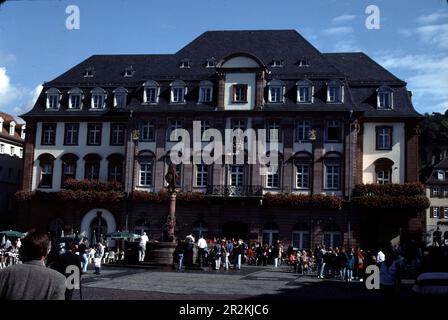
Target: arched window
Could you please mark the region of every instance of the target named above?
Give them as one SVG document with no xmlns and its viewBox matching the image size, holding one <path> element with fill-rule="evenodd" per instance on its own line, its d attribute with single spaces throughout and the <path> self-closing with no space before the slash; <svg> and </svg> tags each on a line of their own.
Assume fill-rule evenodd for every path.
<svg viewBox="0 0 448 320">
<path fill-rule="evenodd" d="M 308 226 L 304 223 L 298 223 L 294 225 L 292 233 L 292 243 L 293 247 L 302 250 L 306 250 L 310 249 L 310 230 Z"/>
<path fill-rule="evenodd" d="M 170 98 L 171 103 L 185 103 L 185 96 L 187 93 L 187 87 L 185 83 L 181 80 L 176 80 L 170 83 L 171 91 L 171 100 Z"/>
<path fill-rule="evenodd" d="M 295 188 L 302 190 L 307 190 L 312 188 L 312 163 L 313 163 L 312 159 L 312 155 L 307 152 L 303 151 L 301 152 L 297 152 L 294 156 L 295 183 Z"/>
<path fill-rule="evenodd" d="M 144 89 L 143 94 L 143 99 L 144 103 L 151 104 L 156 104 L 158 103 L 159 91 L 160 87 L 158 83 L 157 82 L 152 80 L 147 80 L 143 85 Z"/>
<path fill-rule="evenodd" d="M 213 97 L 213 83 L 210 81 L 201 81 L 199 84 L 199 97 L 198 102 L 201 103 L 207 103 L 212 101 Z"/>
<path fill-rule="evenodd" d="M 46 105 L 47 110 L 48 109 L 51 109 L 56 110 L 54 109 L 59 109 L 60 105 L 59 100 L 60 102 L 61 96 L 61 92 L 56 88 L 51 88 L 46 91 L 47 98 Z"/>
<path fill-rule="evenodd" d="M 343 103 L 344 101 L 344 97 L 343 82 L 339 80 L 332 80 L 327 83 L 327 102 L 334 103 Z"/>
<path fill-rule="evenodd" d="M 85 169 L 84 178 L 88 180 L 99 180 L 100 176 L 100 163 L 101 159 L 102 159 L 100 155 L 91 153 L 84 156 L 85 165 Z"/>
<path fill-rule="evenodd" d="M 379 184 L 387 184 L 392 182 L 392 169 L 394 162 L 391 160 L 387 158 L 378 158 L 374 163 L 376 175 L 376 183 Z"/>
<path fill-rule="evenodd" d="M 139 176 L 138 185 L 141 187 L 153 187 L 154 166 L 155 156 L 153 152 L 149 150 L 143 150 L 138 154 L 137 159 L 139 170 Z"/>
<path fill-rule="evenodd" d="M 117 108 L 123 108 L 126 106 L 127 102 L 127 95 L 128 91 L 124 88 L 123 87 L 119 87 L 113 91 L 114 95 L 114 107 Z"/>
<path fill-rule="evenodd" d="M 104 109 L 105 105 L 105 101 L 106 97 L 107 97 L 106 92 L 104 89 L 97 87 L 98 88 L 94 88 L 91 92 L 92 96 L 91 101 L 91 109 Z"/>
<path fill-rule="evenodd" d="M 108 179 L 109 181 L 113 181 L 122 182 L 123 180 L 123 172 L 124 156 L 120 154 L 116 153 L 115 153 L 113 154 L 112 154 L 107 157 L 108 163 Z"/>
<path fill-rule="evenodd" d="M 205 238 L 208 232 L 208 224 L 203 220 L 198 220 L 194 222 L 192 230 L 193 236 L 196 238 L 194 239 L 198 239 L 201 237 L 199 236 L 204 236 L 204 238 Z"/>
<path fill-rule="evenodd" d="M 382 109 L 392 109 L 393 107 L 393 93 L 391 88 L 387 86 L 382 86 L 377 89 L 377 108 Z"/>
<path fill-rule="evenodd" d="M 268 82 L 268 101 L 272 103 L 283 103 L 284 101 L 285 88 L 285 84 L 280 80 L 275 79 Z"/>
<path fill-rule="evenodd" d="M 68 108 L 70 109 L 77 110 L 82 108 L 83 92 L 80 88 L 73 88 L 68 91 L 69 97 L 69 104 Z"/>
<path fill-rule="evenodd" d="M 273 222 L 269 222 L 264 225 L 263 228 L 262 232 L 263 236 L 263 244 L 268 243 L 270 245 L 272 245 L 278 240 L 279 236 L 279 229 L 277 224 Z"/>
<path fill-rule="evenodd" d="M 147 219 L 142 219 L 144 218 L 137 220 L 135 224 L 134 231 L 135 234 L 142 235 L 145 231 L 148 235 L 149 233 L 150 221 Z"/>
<path fill-rule="evenodd" d="M 327 247 L 331 247 L 333 248 L 338 247 L 342 245 L 342 233 L 340 228 L 337 224 L 333 223 L 329 223 L 324 227 L 323 232 L 323 238 L 324 246 Z"/>
<path fill-rule="evenodd" d="M 45 154 L 41 154 L 38 158 L 40 171 L 39 188 L 52 188 L 53 184 L 53 175 L 54 163 L 55 157 L 52 155 L 48 153 L 43 153 Z"/>
<path fill-rule="evenodd" d="M 67 153 L 62 156 L 61 157 L 62 165 L 62 169 L 61 184 L 63 185 L 64 182 L 69 179 L 76 179 L 77 160 L 79 159 L 78 156 L 72 153 Z"/>
<path fill-rule="evenodd" d="M 296 83 L 297 89 L 297 103 L 309 103 L 313 102 L 314 88 L 313 83 L 309 80 L 301 80 Z"/>
</svg>

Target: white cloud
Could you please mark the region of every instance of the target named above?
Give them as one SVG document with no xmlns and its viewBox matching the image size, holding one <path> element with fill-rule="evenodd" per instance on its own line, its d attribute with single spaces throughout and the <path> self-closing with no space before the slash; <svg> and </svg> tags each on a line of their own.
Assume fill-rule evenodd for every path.
<svg viewBox="0 0 448 320">
<path fill-rule="evenodd" d="M 334 48 L 335 52 L 357 52 L 362 51 L 354 42 L 354 41 L 350 39 L 348 40 L 339 41 L 335 43 Z"/>
<path fill-rule="evenodd" d="M 340 15 L 342 16 L 338 16 L 332 19 L 332 23 L 335 24 L 341 24 L 352 21 L 357 17 L 354 15 Z"/>
<path fill-rule="evenodd" d="M 440 25 L 428 25 L 416 28 L 416 33 L 420 36 L 421 40 L 427 44 L 433 45 L 440 48 L 448 49 L 448 24 L 444 24 Z"/>
<path fill-rule="evenodd" d="M 7 73 L 7 71 L 5 67 L 0 67 L 0 108 L 4 107 L 8 104 L 21 96 L 21 94 L 20 89 L 11 84 L 10 78 Z"/>
<path fill-rule="evenodd" d="M 342 26 L 340 27 L 335 27 L 324 29 L 322 32 L 323 35 L 330 36 L 336 35 L 337 37 L 338 35 L 341 36 L 346 35 L 352 33 L 354 31 L 352 27 Z"/>
<path fill-rule="evenodd" d="M 24 94 L 20 102 L 13 110 L 14 114 L 19 115 L 31 110 L 35 103 L 42 90 L 43 86 L 39 85 L 34 88 L 35 89 L 29 90 L 27 90 Z"/>
<path fill-rule="evenodd" d="M 439 11 L 428 15 L 424 15 L 417 18 L 417 22 L 421 24 L 430 24 L 438 21 L 441 19 L 448 18 L 448 12 Z"/>
<path fill-rule="evenodd" d="M 435 111 L 444 112 L 448 107 L 448 57 L 444 55 L 430 54 L 417 54 L 413 55 L 393 54 L 389 54 L 377 59 L 383 67 L 393 70 L 400 69 L 411 74 L 406 80 L 408 83 L 408 88 L 413 91 L 413 98 L 414 104 L 421 112 L 431 112 Z"/>
<path fill-rule="evenodd" d="M 405 37 L 411 37 L 413 35 L 413 31 L 410 29 L 404 28 L 400 28 L 398 31 L 399 34 Z"/>
</svg>

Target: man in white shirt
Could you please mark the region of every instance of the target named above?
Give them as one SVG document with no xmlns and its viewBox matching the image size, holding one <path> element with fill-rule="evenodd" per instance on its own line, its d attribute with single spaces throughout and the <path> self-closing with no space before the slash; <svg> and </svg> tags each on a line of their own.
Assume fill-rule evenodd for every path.
<svg viewBox="0 0 448 320">
<path fill-rule="evenodd" d="M 197 245 L 199 250 L 198 249 L 199 263 L 202 268 L 204 266 L 205 252 L 207 248 L 207 243 L 203 236 L 201 235 L 198 241 Z"/>
<path fill-rule="evenodd" d="M 144 261 L 146 249 L 146 245 L 149 240 L 148 236 L 147 236 L 146 232 L 144 232 L 140 239 L 139 248 L 139 260 L 140 262 Z"/>
<path fill-rule="evenodd" d="M 385 255 L 382 251 L 381 248 L 377 254 L 376 261 L 378 265 L 379 263 L 379 265 L 383 263 L 385 260 Z"/>
</svg>

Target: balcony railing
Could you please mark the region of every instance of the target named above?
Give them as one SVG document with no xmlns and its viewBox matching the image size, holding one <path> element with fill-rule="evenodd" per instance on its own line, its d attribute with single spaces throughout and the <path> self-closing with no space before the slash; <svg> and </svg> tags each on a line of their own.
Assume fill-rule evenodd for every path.
<svg viewBox="0 0 448 320">
<path fill-rule="evenodd" d="M 241 186 L 219 185 L 212 185 L 207 187 L 206 195 L 217 196 L 221 196 L 244 197 L 258 197 L 262 196 L 263 192 L 263 187 L 260 185 L 245 185 Z"/>
</svg>

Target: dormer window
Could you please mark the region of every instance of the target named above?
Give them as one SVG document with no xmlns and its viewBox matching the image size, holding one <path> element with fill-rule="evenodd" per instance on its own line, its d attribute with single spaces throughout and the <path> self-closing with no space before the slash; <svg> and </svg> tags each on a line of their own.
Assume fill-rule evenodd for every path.
<svg viewBox="0 0 448 320">
<path fill-rule="evenodd" d="M 3 130 L 3 126 L 4 120 L 1 116 L 0 118 L 0 134 Z"/>
<path fill-rule="evenodd" d="M 199 85 L 199 97 L 198 102 L 201 103 L 207 103 L 212 101 L 213 89 L 213 83 L 209 81 L 201 81 Z"/>
<path fill-rule="evenodd" d="M 144 103 L 151 104 L 156 104 L 158 103 L 159 89 L 159 84 L 155 81 L 151 80 L 147 80 L 143 85 L 144 89 L 144 95 L 143 99 Z"/>
<path fill-rule="evenodd" d="M 297 103 L 311 103 L 313 99 L 313 97 L 314 91 L 313 93 L 314 88 L 311 81 L 307 80 L 301 80 L 296 83 L 297 87 Z"/>
<path fill-rule="evenodd" d="M 336 80 L 334 80 L 327 83 L 327 102 L 334 103 L 342 103 L 343 101 L 343 86 L 342 81 Z"/>
<path fill-rule="evenodd" d="M 121 86 L 113 91 L 114 95 L 114 107 L 117 108 L 122 108 L 126 107 L 127 94 L 127 90 Z"/>
<path fill-rule="evenodd" d="M 273 59 L 271 63 L 271 67 L 283 67 L 284 63 L 284 61 L 279 59 Z"/>
<path fill-rule="evenodd" d="M 209 58 L 211 59 L 207 59 L 206 63 L 206 67 L 209 68 L 214 68 L 216 64 L 216 60 L 213 58 Z"/>
<path fill-rule="evenodd" d="M 298 61 L 298 66 L 301 67 L 308 67 L 309 65 L 308 59 L 304 58 L 300 58 Z"/>
<path fill-rule="evenodd" d="M 20 135 L 21 139 L 25 139 L 25 132 L 26 126 L 24 123 L 21 127 L 21 131 Z"/>
<path fill-rule="evenodd" d="M 15 127 L 16 125 L 14 121 L 11 121 L 10 124 L 9 130 L 9 134 L 10 136 L 14 136 Z"/>
<path fill-rule="evenodd" d="M 247 103 L 247 95 L 248 85 L 246 84 L 237 84 L 233 85 L 233 102 L 236 103 Z"/>
<path fill-rule="evenodd" d="M 104 89 L 100 88 L 96 88 L 91 91 L 92 94 L 91 109 L 97 110 L 104 109 L 105 105 L 106 93 Z"/>
<path fill-rule="evenodd" d="M 82 106 L 83 92 L 81 89 L 77 88 L 74 88 L 68 91 L 69 95 L 69 109 L 81 109 Z"/>
<path fill-rule="evenodd" d="M 180 64 L 180 68 L 189 68 L 191 67 L 191 63 L 190 60 L 186 59 L 185 59 L 183 60 L 182 60 Z"/>
<path fill-rule="evenodd" d="M 86 68 L 84 72 L 84 77 L 93 77 L 95 73 L 95 70 L 92 66 L 91 68 Z"/>
<path fill-rule="evenodd" d="M 283 103 L 284 101 L 284 96 L 285 86 L 283 82 L 279 80 L 271 80 L 268 84 L 268 101 L 272 103 Z"/>
<path fill-rule="evenodd" d="M 59 105 L 60 97 L 61 95 L 59 90 L 55 88 L 51 88 L 46 92 L 47 96 L 47 103 L 46 108 L 56 110 L 54 109 L 59 109 Z"/>
<path fill-rule="evenodd" d="M 185 82 L 181 80 L 175 80 L 170 84 L 171 88 L 171 103 L 185 103 L 185 97 L 187 89 Z"/>
<path fill-rule="evenodd" d="M 380 109 L 392 109 L 393 105 L 392 100 L 393 96 L 391 88 L 386 86 L 381 86 L 381 87 L 377 89 L 377 107 Z"/>
<path fill-rule="evenodd" d="M 131 77 L 133 76 L 135 72 L 132 66 L 128 67 L 127 67 L 124 72 L 124 77 Z"/>
</svg>

